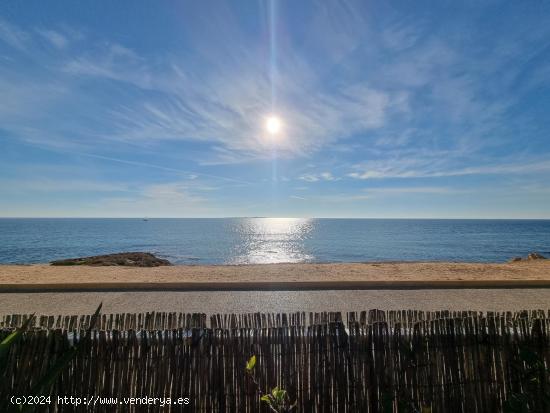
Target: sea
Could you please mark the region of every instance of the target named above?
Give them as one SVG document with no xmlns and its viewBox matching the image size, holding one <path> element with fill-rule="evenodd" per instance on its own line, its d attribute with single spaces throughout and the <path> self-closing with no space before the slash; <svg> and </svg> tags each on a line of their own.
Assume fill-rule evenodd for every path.
<svg viewBox="0 0 550 413">
<path fill-rule="evenodd" d="M 317 219 L 293 218 L 161 219 L 0 219 L 0 264 L 46 263 L 52 260 L 129 251 L 151 252 L 176 264 L 247 264 L 270 263 L 329 262 L 441 261 L 472 262 L 505 262 L 516 256 L 524 256 L 535 251 L 550 257 L 550 220 L 447 220 L 425 219 Z"/>
</svg>

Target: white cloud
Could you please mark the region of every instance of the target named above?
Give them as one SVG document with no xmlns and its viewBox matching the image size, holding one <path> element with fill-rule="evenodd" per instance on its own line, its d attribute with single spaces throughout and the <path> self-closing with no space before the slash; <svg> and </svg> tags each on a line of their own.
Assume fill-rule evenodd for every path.
<svg viewBox="0 0 550 413">
<path fill-rule="evenodd" d="M 477 175 L 508 174 L 525 174 L 550 171 L 550 161 L 546 160 L 524 163 L 513 162 L 490 165 L 455 168 L 447 166 L 450 162 L 446 159 L 434 160 L 431 161 L 426 159 L 419 158 L 406 161 L 408 160 L 374 161 L 362 166 L 356 166 L 357 172 L 352 172 L 347 175 L 352 178 L 365 180 L 372 179 L 399 178 L 419 178 L 442 177 Z"/>
<path fill-rule="evenodd" d="M 314 152 L 336 143 L 341 153 L 346 145 L 342 141 L 355 135 L 384 129 L 393 117 L 406 115 L 411 112 L 409 84 L 403 83 L 401 88 L 386 88 L 366 77 L 349 76 L 332 85 L 326 84 L 324 73 L 301 53 L 297 53 L 291 44 L 280 44 L 280 60 L 284 62 L 271 79 L 264 51 L 256 41 L 245 35 L 222 14 L 231 12 L 223 8 L 218 11 L 219 25 L 215 32 L 194 37 L 200 50 L 208 50 L 200 72 L 174 56 L 163 56 L 162 63 L 145 59 L 123 45 L 111 42 L 96 43 L 85 52 L 68 59 L 61 64 L 67 83 L 95 78 L 118 82 L 140 88 L 139 98 L 111 102 L 96 109 L 97 122 L 108 126 L 101 138 L 140 145 L 171 140 L 210 142 L 213 147 L 198 161 L 204 164 L 237 163 L 270 158 L 272 142 L 266 138 L 261 119 L 272 110 L 273 101 L 285 125 L 284 135 L 277 144 L 278 156 L 285 158 L 311 156 Z M 320 52 L 336 65 L 362 45 L 360 40 L 369 30 L 360 11 L 352 12 L 358 5 L 346 4 L 341 6 L 321 7 L 312 21 L 310 33 L 322 48 Z M 438 68 L 454 62 L 455 56 L 440 42 L 426 45 L 413 59 L 415 66 L 403 69 L 415 74 L 422 73 L 432 74 L 435 60 Z M 406 33 L 413 33 L 415 29 L 405 25 L 393 25 L 385 36 L 399 42 Z M 62 48 L 65 39 L 60 33 L 50 30 L 40 30 L 41 34 Z M 222 36 L 240 40 L 231 49 L 220 42 Z M 47 140 L 60 139 L 51 134 Z M 397 81 L 406 77 L 400 72 Z M 400 67 L 397 61 L 391 68 Z M 191 28 L 199 23 L 191 21 Z M 473 99 L 463 99 L 467 103 Z"/>
<path fill-rule="evenodd" d="M 421 151 L 411 151 L 407 156 L 420 159 L 419 166 L 405 165 L 389 149 L 415 146 L 435 153 L 442 149 L 472 154 L 495 142 L 501 118 L 516 97 L 484 96 L 484 80 L 510 57 L 496 56 L 474 58 L 444 36 L 432 36 L 424 20 L 388 18 L 380 32 L 375 32 L 366 5 L 345 2 L 336 4 L 321 4 L 311 17 L 300 49 L 284 31 L 284 18 L 279 23 L 282 29 L 277 38 L 277 65 L 272 75 L 270 56 L 263 43 L 250 36 L 237 24 L 230 6 L 221 6 L 208 16 L 209 22 L 215 22 L 215 30 L 204 30 L 206 16 L 186 21 L 183 28 L 191 46 L 184 57 L 162 50 L 153 57 L 144 56 L 120 43 L 88 38 L 89 44 L 78 53 L 46 63 L 60 69 L 51 83 L 69 88 L 62 102 L 73 122 L 53 131 L 42 131 L 37 113 L 52 118 L 51 109 L 57 105 L 51 98 L 41 97 L 40 111 L 24 110 L 37 80 L 15 76 L 5 82 L 18 85 L 15 92 L 8 87 L 13 104 L 3 126 L 18 136 L 40 135 L 41 143 L 54 145 L 64 139 L 83 146 L 98 139 L 144 146 L 171 141 L 199 141 L 208 148 L 194 160 L 203 165 L 239 163 L 271 158 L 274 146 L 263 130 L 263 118 L 273 108 L 283 119 L 286 128 L 276 148 L 280 158 L 312 157 L 319 150 L 332 148 L 342 156 L 361 150 L 370 151 L 378 149 L 386 163 L 357 167 L 348 176 L 359 179 L 425 176 L 446 173 L 452 167 L 436 156 L 422 158 Z M 17 48 L 28 46 L 30 36 L 12 25 L 0 20 L 0 37 Z M 117 90 L 104 100 L 93 95 L 80 114 L 81 87 L 91 80 L 98 90 Z M 68 38 L 58 31 L 40 28 L 39 33 L 62 50 Z M 303 175 L 303 181 L 334 180 L 320 175 Z M 79 117 L 101 126 L 100 130 L 85 128 Z M 424 125 L 426 116 L 438 125 Z M 52 96 L 46 89 L 39 96 Z M 438 133 L 448 127 L 449 133 Z M 24 118 L 16 119 L 24 111 Z"/>
<path fill-rule="evenodd" d="M 186 205 L 190 203 L 196 203 L 204 201 L 204 198 L 190 194 L 187 187 L 183 184 L 179 183 L 165 183 L 161 184 L 158 184 L 146 186 L 142 192 L 142 197 L 152 199 L 156 201 L 167 202 L 171 204 Z"/>
<path fill-rule="evenodd" d="M 205 197 L 194 194 L 193 190 L 188 187 L 183 183 L 178 182 L 170 183 L 147 185 L 138 193 L 122 197 L 105 197 L 98 203 L 101 214 L 105 214 L 106 210 L 110 216 L 127 216 L 170 217 L 207 216 L 213 213 L 218 214 L 223 212 L 213 208 Z"/>
<path fill-rule="evenodd" d="M 53 30 L 40 29 L 36 31 L 44 38 L 54 46 L 59 49 L 65 48 L 68 44 L 68 39 L 62 34 L 58 32 Z"/>
<path fill-rule="evenodd" d="M 101 108 L 101 122 L 110 124 L 109 139 L 140 144 L 155 141 L 178 140 L 211 142 L 215 149 L 201 162 L 206 164 L 221 163 L 234 163 L 271 157 L 271 141 L 266 138 L 262 119 L 272 111 L 273 98 L 276 112 L 284 119 L 285 131 L 277 146 L 279 156 L 288 158 L 310 155 L 332 143 L 348 138 L 355 134 L 384 127 L 392 115 L 408 111 L 408 94 L 404 91 L 380 89 L 361 79 L 351 79 L 333 88 L 325 87 L 323 76 L 301 53 L 296 53 L 290 45 L 281 52 L 285 64 L 278 68 L 275 78 L 271 79 L 269 68 L 265 63 L 265 50 L 253 39 L 243 35 L 234 27 L 225 27 L 222 18 L 218 32 L 230 31 L 232 37 L 242 37 L 242 42 L 231 48 L 225 48 L 216 35 L 207 35 L 197 40 L 201 50 L 212 50 L 205 55 L 204 70 L 199 71 L 174 56 L 163 56 L 162 64 L 138 56 L 136 52 L 116 43 L 99 44 L 84 53 L 70 58 L 61 65 L 64 73 L 81 81 L 91 78 L 105 79 L 131 85 L 141 89 L 140 97 Z M 342 39 L 343 45 L 356 33 L 357 26 Z M 323 40 L 329 43 L 330 37 L 324 33 Z M 327 44 L 327 53 L 333 47 Z"/>
<path fill-rule="evenodd" d="M 341 178 L 334 177 L 332 173 L 330 172 L 321 172 L 323 173 L 313 174 L 304 174 L 297 179 L 307 182 L 330 181 L 336 181 L 340 179 Z"/>
<path fill-rule="evenodd" d="M 320 174 L 321 178 L 327 181 L 332 181 L 339 180 L 333 176 L 332 173 L 328 172 L 324 172 Z"/>
<path fill-rule="evenodd" d="M 21 50 L 25 50 L 27 46 L 26 44 L 29 38 L 28 34 L 22 30 L 15 26 L 0 18 L 0 40 L 4 42 L 14 48 Z"/>
<path fill-rule="evenodd" d="M 206 159 L 204 163 L 233 163 L 244 160 L 271 157 L 271 140 L 266 137 L 262 120 L 270 110 L 268 81 L 259 73 L 248 73 L 238 70 L 234 77 L 225 75 L 223 79 L 207 79 L 199 84 L 193 83 L 186 84 L 184 79 L 172 79 L 178 86 L 169 91 L 161 85 L 155 85 L 155 79 L 131 81 L 146 88 L 157 88 L 166 95 L 162 102 L 146 101 L 142 104 L 127 106 L 113 110 L 111 119 L 116 128 L 111 137 L 124 141 L 177 140 L 195 140 L 217 143 L 215 159 Z M 390 113 L 402 109 L 406 95 L 382 92 L 361 83 L 347 88 L 342 92 L 331 94 L 317 92 L 305 86 L 279 91 L 279 105 L 276 111 L 283 120 L 285 127 L 283 136 L 277 143 L 278 156 L 287 157 L 302 156 L 318 150 L 330 143 L 347 138 L 356 133 L 383 127 Z M 116 79 L 120 71 L 91 65 L 86 67 L 86 73 Z M 80 63 L 73 62 L 71 71 L 84 69 Z M 123 81 L 132 80 L 131 76 Z"/>
<path fill-rule="evenodd" d="M 185 170 L 144 162 L 135 161 L 124 159 L 110 157 L 87 153 L 72 153 L 81 156 L 114 162 L 124 164 L 140 167 L 144 167 L 163 171 L 172 172 L 176 174 L 185 176 L 189 179 L 193 179 L 192 176 L 197 175 L 206 178 L 213 178 L 213 179 L 225 181 L 242 185 L 248 185 L 252 184 L 251 182 L 226 176 L 216 175 L 199 172 L 192 172 Z"/>
<path fill-rule="evenodd" d="M 21 179 L 8 179 L 2 178 L 0 181 L 0 188 L 6 192 L 18 191 L 25 192 L 44 192 L 51 193 L 68 192 L 72 193 L 85 192 L 136 192 L 128 184 L 112 182 L 106 182 L 78 179 L 65 179 L 43 178 Z"/>
<path fill-rule="evenodd" d="M 316 182 L 320 180 L 319 176 L 311 174 L 307 174 L 299 177 L 299 179 L 308 182 Z"/>
<path fill-rule="evenodd" d="M 339 203 L 348 203 L 352 202 L 369 200 L 374 197 L 371 195 L 359 193 L 359 194 L 355 193 L 349 194 L 351 193 L 339 193 L 337 194 L 332 194 L 320 195 L 310 198 L 314 200 L 322 202 Z"/>
<path fill-rule="evenodd" d="M 366 193 L 370 195 L 382 196 L 391 195 L 414 194 L 425 194 L 440 195 L 463 194 L 471 191 L 469 191 L 447 187 L 431 186 L 410 186 L 406 187 L 391 187 L 369 188 L 362 190 Z"/>
</svg>

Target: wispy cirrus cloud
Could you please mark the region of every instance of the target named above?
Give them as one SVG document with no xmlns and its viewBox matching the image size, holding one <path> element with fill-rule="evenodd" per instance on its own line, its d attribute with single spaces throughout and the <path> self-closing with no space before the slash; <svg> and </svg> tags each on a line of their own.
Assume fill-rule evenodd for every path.
<svg viewBox="0 0 550 413">
<path fill-rule="evenodd" d="M 229 28 L 221 17 L 218 33 L 228 32 L 234 38 L 241 38 L 242 42 L 229 49 L 225 47 L 218 36 L 207 35 L 196 40 L 203 50 L 212 50 L 214 54 L 207 54 L 203 63 L 207 70 L 191 67 L 175 55 L 166 54 L 160 62 L 147 59 L 136 51 L 115 42 L 103 42 L 98 39 L 85 51 L 58 57 L 46 65 L 57 69 L 49 74 L 53 81 L 70 86 L 75 94 L 86 82 L 114 82 L 135 87 L 107 101 L 87 102 L 88 110 L 83 114 L 75 104 L 75 119 L 86 117 L 82 125 L 92 122 L 102 125 L 93 132 L 80 125 L 77 130 L 44 134 L 49 140 L 72 139 L 82 145 L 86 145 L 86 136 L 98 136 L 117 141 L 148 144 L 170 140 L 209 142 L 213 150 L 205 156 L 204 162 L 208 164 L 227 162 L 231 163 L 269 158 L 272 145 L 265 135 L 263 124 L 265 116 L 274 111 L 285 120 L 284 136 L 278 144 L 277 150 L 280 157 L 302 157 L 319 150 L 331 143 L 346 139 L 357 133 L 382 128 L 393 115 L 406 111 L 408 95 L 403 91 L 382 90 L 359 78 L 346 80 L 337 85 L 324 85 L 324 73 L 317 71 L 307 57 L 294 51 L 291 44 L 281 45 L 279 52 L 281 62 L 274 76 L 262 44 L 233 27 Z M 61 50 L 67 45 L 67 38 L 59 32 L 48 29 L 38 29 L 38 34 Z M 11 42 L 22 45 L 22 40 L 31 36 L 10 26 Z M 26 135 L 22 129 L 14 128 L 19 137 Z M 75 97 L 67 96 L 67 103 Z M 31 43 L 29 53 L 34 53 Z"/>
<path fill-rule="evenodd" d="M 70 43 L 67 37 L 61 33 L 57 31 L 48 29 L 38 29 L 37 32 L 39 34 L 50 43 L 50 44 L 59 49 L 63 49 Z"/>
<path fill-rule="evenodd" d="M 322 173 L 314 174 L 304 174 L 297 179 L 307 182 L 329 181 L 338 181 L 340 178 L 335 177 L 331 172 L 320 172 Z"/>
<path fill-rule="evenodd" d="M 178 140 L 207 141 L 219 146 L 218 160 L 234 158 L 245 160 L 270 157 L 271 143 L 262 127 L 266 116 L 273 111 L 270 101 L 269 81 L 262 72 L 251 72 L 246 65 L 221 73 L 214 71 L 211 78 L 198 83 L 191 77 L 182 74 L 171 66 L 163 76 L 172 82 L 157 82 L 152 74 L 141 66 L 134 69 L 119 70 L 112 68 L 112 61 L 104 65 L 80 61 L 72 61 L 65 70 L 74 75 L 95 76 L 118 80 L 120 73 L 133 73 L 120 81 L 129 82 L 141 88 L 164 94 L 162 100 L 152 98 L 143 100 L 138 104 L 125 104 L 112 109 L 109 115 L 113 128 L 110 137 L 124 141 Z M 287 86 L 278 90 L 278 105 L 274 110 L 284 121 L 284 134 L 277 146 L 279 156 L 304 156 L 309 152 L 318 150 L 330 143 L 347 138 L 356 133 L 381 128 L 392 114 L 406 110 L 407 93 L 398 93 L 376 90 L 364 82 L 349 85 L 337 92 L 328 93 L 316 91 L 318 86 L 313 77 L 308 83 L 296 84 L 280 81 Z"/>
<path fill-rule="evenodd" d="M 53 58 L 44 65 L 53 69 L 49 83 L 63 84 L 69 91 L 64 97 L 66 106 L 86 98 L 74 96 L 91 81 L 101 91 L 115 85 L 117 93 L 72 105 L 70 112 L 75 122 L 64 130 L 42 131 L 43 142 L 66 140 L 84 146 L 92 137 L 141 145 L 169 141 L 208 142 L 211 146 L 202 159 L 203 164 L 237 163 L 269 158 L 272 143 L 264 136 L 263 119 L 268 112 L 277 111 L 285 120 L 285 136 L 278 144 L 278 156 L 291 158 L 304 157 L 337 143 L 344 154 L 347 141 L 362 135 L 367 145 L 372 135 L 376 146 L 414 145 L 424 149 L 435 144 L 462 148 L 472 153 L 482 150 L 494 140 L 488 138 L 515 100 L 514 94 L 498 100 L 490 94 L 507 88 L 513 77 L 492 77 L 493 72 L 520 55 L 518 46 L 525 39 L 509 38 L 500 41 L 490 57 L 475 48 L 469 54 L 447 36 L 434 36 L 427 19 L 395 18 L 388 12 L 381 31 L 375 29 L 367 6 L 354 2 L 320 6 L 307 22 L 308 31 L 304 39 L 305 51 L 296 47 L 291 36 L 285 35 L 283 19 L 278 23 L 276 62 L 270 60 L 269 47 L 256 37 L 250 36 L 237 24 L 231 7 L 225 6 L 205 14 L 209 22 L 216 21 L 216 31 L 205 31 L 203 16 L 185 22 L 184 27 L 192 47 L 185 58 L 170 50 L 160 51 L 154 59 L 118 42 L 95 37 L 87 39 L 89 47 Z M 33 54 L 32 34 L 2 20 L 0 35 L 5 42 Z M 66 46 L 68 38 L 61 32 L 46 27 L 34 31 L 60 49 Z M 459 123 L 457 130 L 441 138 L 433 128 Z M 18 136 L 29 135 L 29 127 L 9 125 Z M 429 129 L 416 121 L 427 116 L 436 121 Z M 17 84 L 29 83 L 19 74 Z M 26 124 L 32 129 L 32 120 L 27 117 Z M 413 137 L 402 130 L 416 131 Z M 495 85 L 487 88 L 487 78 Z M 22 94 L 20 102 L 29 99 Z M 49 106 L 41 105 L 47 114 Z M 506 53 L 499 51 L 507 44 Z"/>
<path fill-rule="evenodd" d="M 414 198 L 455 198 L 451 182 L 461 190 L 477 189 L 482 181 L 499 182 L 498 188 L 513 178 L 517 193 L 528 184 L 544 188 L 549 172 L 550 149 L 547 137 L 550 126 L 546 112 L 550 58 L 547 39 L 550 34 L 539 5 L 507 4 L 496 10 L 494 4 L 459 4 L 452 17 L 442 5 L 408 7 L 343 0 L 332 2 L 289 4 L 274 1 L 274 16 L 264 3 L 217 2 L 215 8 L 205 2 L 151 6 L 135 5 L 136 13 L 166 24 L 143 26 L 133 14 L 100 23 L 67 5 L 68 18 L 47 14 L 37 21 L 23 11 L 4 13 L 0 23 L 0 141 L 8 147 L 7 160 L 15 157 L 84 164 L 90 173 L 64 182 L 78 194 L 78 184 L 93 190 L 95 173 L 101 171 L 123 182 L 138 178 L 155 195 L 178 207 L 164 211 L 183 209 L 185 204 L 199 209 L 215 198 L 225 206 L 232 199 L 237 207 L 256 215 L 253 205 L 275 208 L 278 200 L 305 193 L 308 202 L 315 200 L 307 190 L 323 190 L 328 202 L 378 202 L 388 196 L 393 203 L 400 192 Z M 144 208 L 154 207 L 152 197 L 139 193 L 117 194 L 103 191 L 122 211 L 132 198 Z M 283 132 L 277 137 L 265 136 L 265 117 L 274 112 L 282 118 Z M 533 190 L 528 193 L 534 204 L 543 203 Z M 234 190 L 243 186 L 256 188 L 246 194 Z M 392 179 L 401 180 L 401 188 L 395 190 Z M 43 178 L 62 181 L 60 174 Z M 44 182 L 44 187 L 55 187 L 53 182 Z M 186 181 L 197 181 L 194 188 Z"/>
<path fill-rule="evenodd" d="M 55 193 L 66 192 L 71 193 L 92 192 L 96 193 L 125 192 L 136 192 L 136 189 L 132 189 L 127 183 L 121 183 L 97 181 L 82 179 L 63 179 L 46 177 L 48 178 L 7 179 L 4 178 L 0 179 L 0 189 L 4 193 L 16 192 L 49 193 Z"/>
<path fill-rule="evenodd" d="M 147 185 L 138 192 L 127 196 L 110 196 L 102 198 L 98 205 L 116 216 L 137 216 L 160 217 L 167 216 L 174 217 L 207 216 L 213 212 L 219 213 L 223 211 L 207 197 L 188 186 L 187 183 L 178 182 L 160 183 L 159 184 Z"/>
<path fill-rule="evenodd" d="M 447 166 L 445 162 L 425 162 L 414 161 L 374 162 L 370 165 L 356 166 L 359 171 L 349 173 L 348 176 L 355 179 L 367 180 L 372 179 L 401 178 L 424 178 L 455 177 L 471 175 L 493 175 L 524 174 L 546 172 L 550 172 L 550 161 L 546 160 L 535 162 L 520 163 L 516 162 L 494 165 L 473 166 L 460 168 L 444 168 L 441 166 Z"/>
<path fill-rule="evenodd" d="M 20 29 L 16 26 L 0 18 L 0 40 L 6 44 L 16 49 L 22 50 L 26 50 L 26 44 L 29 39 L 28 35 L 25 31 Z"/>
<path fill-rule="evenodd" d="M 326 202 L 340 203 L 362 201 L 378 200 L 390 197 L 393 198 L 399 197 L 404 198 L 409 198 L 416 195 L 421 196 L 442 196 L 440 197 L 457 196 L 472 193 L 472 190 L 468 189 L 445 186 L 395 186 L 391 187 L 378 187 L 364 188 L 358 191 L 348 192 L 347 193 L 341 192 L 317 195 L 312 195 L 309 199 Z"/>
</svg>

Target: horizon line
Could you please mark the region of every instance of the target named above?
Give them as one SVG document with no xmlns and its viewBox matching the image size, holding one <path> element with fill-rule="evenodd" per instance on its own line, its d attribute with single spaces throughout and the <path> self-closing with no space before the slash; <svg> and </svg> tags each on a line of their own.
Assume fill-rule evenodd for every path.
<svg viewBox="0 0 550 413">
<path fill-rule="evenodd" d="M 54 216 L 0 216 L 0 219 L 91 219 L 124 219 L 147 220 L 174 219 L 339 219 L 390 220 L 539 220 L 543 221 L 550 220 L 550 217 L 543 218 L 539 217 L 503 217 L 497 218 L 475 217 L 322 217 L 313 217 L 269 216 L 224 216 L 210 217 L 206 216 L 186 217 L 169 216 L 165 217 L 151 217 L 147 216 L 133 217 L 122 217 L 106 216 L 102 217 L 84 216 L 66 216 L 62 217 Z"/>
</svg>

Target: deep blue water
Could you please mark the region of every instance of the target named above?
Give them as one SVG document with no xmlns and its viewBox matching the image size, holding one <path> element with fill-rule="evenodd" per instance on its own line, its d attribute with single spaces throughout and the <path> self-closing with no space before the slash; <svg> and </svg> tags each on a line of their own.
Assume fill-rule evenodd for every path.
<svg viewBox="0 0 550 413">
<path fill-rule="evenodd" d="M 294 219 L 272 218 L 229 218 L 225 219 L 87 219 L 0 219 L 0 263 L 40 263 L 57 259 L 126 251 L 149 251 L 179 264 L 231 264 L 291 262 L 427 261 L 504 262 L 515 256 L 524 256 L 533 251 L 550 256 L 550 220 L 408 220 L 374 219 Z"/>
</svg>

